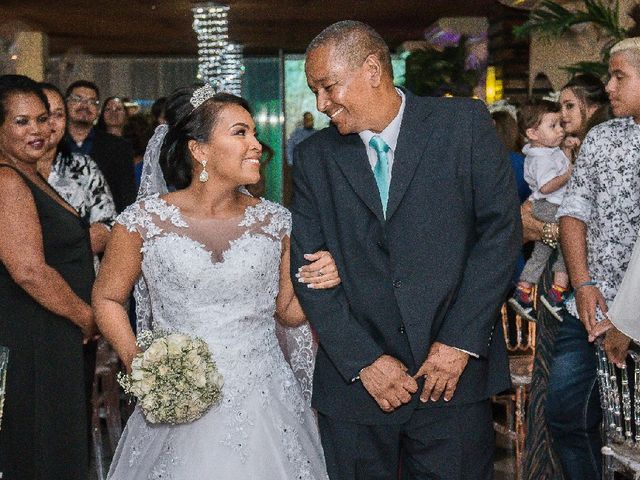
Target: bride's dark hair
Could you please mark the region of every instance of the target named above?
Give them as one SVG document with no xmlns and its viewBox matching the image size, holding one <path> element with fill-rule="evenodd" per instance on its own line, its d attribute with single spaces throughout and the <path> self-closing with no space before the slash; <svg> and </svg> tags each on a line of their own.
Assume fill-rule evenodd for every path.
<svg viewBox="0 0 640 480">
<path fill-rule="evenodd" d="M 185 188 L 191 183 L 193 168 L 193 159 L 188 148 L 188 141 L 207 142 L 212 131 L 225 107 L 232 104 L 237 105 L 252 113 L 248 102 L 242 98 L 228 93 L 217 93 L 196 108 L 190 102 L 193 93 L 198 87 L 179 88 L 173 92 L 167 100 L 165 114 L 169 129 L 163 143 L 160 156 L 160 164 L 168 185 L 172 185 L 177 189 Z"/>
</svg>

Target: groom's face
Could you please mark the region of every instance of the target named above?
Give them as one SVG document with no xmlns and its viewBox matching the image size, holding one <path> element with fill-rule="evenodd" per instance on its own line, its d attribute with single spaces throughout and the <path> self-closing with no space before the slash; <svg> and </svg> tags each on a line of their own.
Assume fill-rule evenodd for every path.
<svg viewBox="0 0 640 480">
<path fill-rule="evenodd" d="M 372 98 L 372 92 L 367 69 L 365 64 L 354 66 L 335 54 L 335 47 L 330 45 L 316 48 L 307 55 L 305 69 L 309 87 L 316 96 L 317 109 L 328 116 L 341 134 L 357 133 L 368 129 L 371 117 L 371 110 L 375 103 Z"/>
</svg>

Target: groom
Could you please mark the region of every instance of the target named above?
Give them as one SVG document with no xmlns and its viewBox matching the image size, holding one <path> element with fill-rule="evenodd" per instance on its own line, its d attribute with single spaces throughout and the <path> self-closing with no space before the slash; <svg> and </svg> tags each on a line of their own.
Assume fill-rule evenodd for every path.
<svg viewBox="0 0 640 480">
<path fill-rule="evenodd" d="M 508 365 L 501 331 L 494 332 L 501 302 L 505 296 L 521 243 L 518 203 L 512 172 L 486 109 L 481 102 L 464 99 L 419 98 L 394 87 L 389 49 L 380 36 L 366 24 L 347 20 L 329 26 L 312 41 L 306 52 L 306 76 L 319 110 L 329 116 L 333 125 L 302 142 L 296 150 L 294 165 L 293 227 L 291 245 L 292 275 L 305 263 L 303 254 L 325 248 L 334 255 L 343 284 L 334 290 L 314 291 L 295 281 L 297 294 L 319 337 L 313 395 L 330 479 L 397 479 L 400 464 L 404 478 L 491 479 L 493 471 L 493 434 L 489 396 L 509 387 Z"/>
</svg>

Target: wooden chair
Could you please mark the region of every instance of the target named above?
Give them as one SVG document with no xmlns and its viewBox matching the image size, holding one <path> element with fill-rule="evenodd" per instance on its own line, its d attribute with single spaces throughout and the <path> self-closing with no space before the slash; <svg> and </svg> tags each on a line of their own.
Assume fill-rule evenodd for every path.
<svg viewBox="0 0 640 480">
<path fill-rule="evenodd" d="M 105 480 L 105 470 L 104 459 L 112 457 L 122 432 L 122 420 L 120 410 L 120 389 L 116 378 L 120 365 L 116 354 L 105 340 L 101 339 L 98 344 L 96 358 L 96 368 L 93 385 L 92 396 L 92 416 L 91 420 L 93 453 L 98 480 Z M 103 438 L 102 418 L 105 421 L 110 450 L 105 452 Z"/>
<path fill-rule="evenodd" d="M 618 368 L 608 361 L 604 351 L 599 344 L 597 348 L 598 364 L 598 377 L 603 416 L 603 421 L 605 444 L 602 449 L 603 459 L 603 478 L 610 480 L 618 478 L 617 474 L 636 480 L 640 480 L 640 354 L 636 351 L 630 351 L 624 368 Z"/>
<path fill-rule="evenodd" d="M 528 392 L 531 382 L 535 352 L 536 330 L 536 324 L 511 313 L 505 303 L 501 309 L 501 322 L 509 358 L 509 366 L 513 388 L 509 393 L 494 396 L 492 400 L 495 404 L 503 405 L 505 409 L 505 422 L 494 421 L 494 429 L 499 433 L 510 439 L 515 444 L 515 480 L 521 480 L 521 466 L 526 434 L 526 427 L 525 416 Z"/>
</svg>

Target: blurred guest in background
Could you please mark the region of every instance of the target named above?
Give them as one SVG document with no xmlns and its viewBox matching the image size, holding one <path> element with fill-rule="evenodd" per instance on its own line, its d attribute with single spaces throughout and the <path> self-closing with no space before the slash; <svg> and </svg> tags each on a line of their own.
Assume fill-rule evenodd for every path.
<svg viewBox="0 0 640 480">
<path fill-rule="evenodd" d="M 38 84 L 24 76 L 6 75 L 0 78 L 0 231 L 0 343 L 10 348 L 3 422 L 0 432 L 0 469 L 7 479 L 84 480 L 88 477 L 87 433 L 82 344 L 94 334 L 95 326 L 89 301 L 94 275 L 87 223 L 46 182 L 37 172 L 37 163 L 45 153 L 51 132 L 47 99 Z"/>
<path fill-rule="evenodd" d="M 124 132 L 124 138 L 129 141 L 133 149 L 136 187 L 139 188 L 142 170 L 144 153 L 148 142 L 153 133 L 153 129 L 150 124 L 147 117 L 141 114 L 136 114 L 130 118 Z"/>
<path fill-rule="evenodd" d="M 84 80 L 80 80 L 73 83 L 67 88 L 66 97 L 68 112 L 68 130 L 66 138 L 70 151 L 87 155 L 94 159 L 102 172 L 111 190 L 115 204 L 118 213 L 135 201 L 136 195 L 133 160 L 133 152 L 130 144 L 125 140 L 97 129 L 93 126 L 98 116 L 99 96 L 99 90 L 94 83 Z"/>
<path fill-rule="evenodd" d="M 153 121 L 152 126 L 154 130 L 157 125 L 166 123 L 165 112 L 165 108 L 167 100 L 167 97 L 159 97 L 153 104 L 151 108 L 151 113 Z"/>
<path fill-rule="evenodd" d="M 128 114 L 123 99 L 119 97 L 108 97 L 105 101 L 97 123 L 96 128 L 104 131 L 115 136 L 122 137 L 124 133 L 124 129 L 128 120 Z"/>
<path fill-rule="evenodd" d="M 295 130 L 291 134 L 287 143 L 287 157 L 286 161 L 289 166 L 293 166 L 293 153 L 296 146 L 304 140 L 318 131 L 314 129 L 314 118 L 311 112 L 308 111 L 303 113 L 302 127 Z"/>
<path fill-rule="evenodd" d="M 519 198 L 521 203 L 525 201 L 530 195 L 531 191 L 527 183 L 524 178 L 524 156 L 521 152 L 522 146 L 522 141 L 519 134 L 516 120 L 509 112 L 502 110 L 491 112 L 491 116 L 494 121 L 498 134 L 508 152 L 512 167 L 515 175 Z"/>
</svg>

